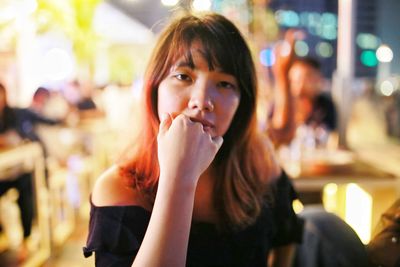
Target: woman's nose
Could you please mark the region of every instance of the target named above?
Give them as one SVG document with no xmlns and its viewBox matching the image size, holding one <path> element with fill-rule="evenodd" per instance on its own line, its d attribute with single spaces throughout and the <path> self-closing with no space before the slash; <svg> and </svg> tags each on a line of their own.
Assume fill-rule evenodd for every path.
<svg viewBox="0 0 400 267">
<path fill-rule="evenodd" d="M 214 109 L 214 104 L 212 98 L 212 94 L 211 89 L 206 86 L 203 86 L 205 87 L 195 89 L 192 93 L 189 101 L 188 105 L 190 109 L 200 109 L 198 110 L 203 111 L 212 112 Z"/>
</svg>

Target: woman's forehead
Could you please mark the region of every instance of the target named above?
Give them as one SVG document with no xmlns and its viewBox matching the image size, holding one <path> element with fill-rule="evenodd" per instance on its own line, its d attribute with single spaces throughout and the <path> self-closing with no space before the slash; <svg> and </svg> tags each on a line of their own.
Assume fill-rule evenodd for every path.
<svg viewBox="0 0 400 267">
<path fill-rule="evenodd" d="M 186 50 L 180 53 L 176 52 L 175 59 L 172 63 L 173 67 L 186 67 L 195 68 L 201 65 L 206 64 L 210 70 L 214 70 L 221 71 L 220 65 L 217 61 L 216 57 L 213 55 L 213 51 L 211 51 L 204 46 L 200 41 L 194 41 L 190 46 L 186 48 Z"/>
</svg>

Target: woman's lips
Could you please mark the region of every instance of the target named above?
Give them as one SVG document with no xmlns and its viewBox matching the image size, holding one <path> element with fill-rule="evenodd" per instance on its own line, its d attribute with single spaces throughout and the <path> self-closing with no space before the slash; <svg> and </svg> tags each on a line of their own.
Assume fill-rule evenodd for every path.
<svg viewBox="0 0 400 267">
<path fill-rule="evenodd" d="M 214 126 L 211 122 L 210 122 L 207 120 L 199 118 L 195 118 L 191 117 L 190 120 L 194 122 L 201 123 L 203 126 L 203 130 L 207 132 L 208 132 L 215 127 Z"/>
</svg>

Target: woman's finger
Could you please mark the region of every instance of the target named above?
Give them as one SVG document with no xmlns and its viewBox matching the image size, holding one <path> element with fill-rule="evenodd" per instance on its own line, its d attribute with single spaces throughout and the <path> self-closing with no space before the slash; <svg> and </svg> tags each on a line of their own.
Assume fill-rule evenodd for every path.
<svg viewBox="0 0 400 267">
<path fill-rule="evenodd" d="M 165 133 L 168 130 L 172 123 L 172 117 L 167 113 L 163 113 L 160 118 L 161 122 L 160 120 L 159 132 L 161 133 Z"/>
<path fill-rule="evenodd" d="M 213 137 L 212 139 L 215 144 L 216 144 L 218 149 L 216 150 L 218 151 L 222 145 L 223 143 L 223 138 L 220 136 L 215 136 L 217 137 Z"/>
</svg>

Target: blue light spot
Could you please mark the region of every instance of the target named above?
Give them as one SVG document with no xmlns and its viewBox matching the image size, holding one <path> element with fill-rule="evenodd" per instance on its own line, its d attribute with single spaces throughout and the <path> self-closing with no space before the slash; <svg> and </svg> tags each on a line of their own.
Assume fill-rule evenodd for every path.
<svg viewBox="0 0 400 267">
<path fill-rule="evenodd" d="M 268 48 L 261 51 L 259 56 L 261 64 L 267 67 L 271 67 L 275 62 L 275 56 L 272 49 L 270 48 Z"/>
</svg>

